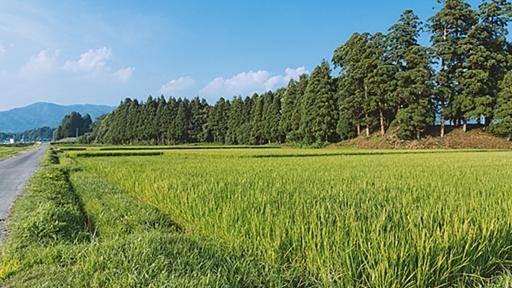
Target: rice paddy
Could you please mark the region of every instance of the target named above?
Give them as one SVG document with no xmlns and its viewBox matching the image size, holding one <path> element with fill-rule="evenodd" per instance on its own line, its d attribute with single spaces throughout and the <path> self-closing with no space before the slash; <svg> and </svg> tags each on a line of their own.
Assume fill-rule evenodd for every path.
<svg viewBox="0 0 512 288">
<path fill-rule="evenodd" d="M 23 281 L 42 277 L 54 285 L 103 286 L 272 287 L 449 287 L 485 286 L 502 287 L 509 281 L 506 276 L 512 265 L 512 180 L 512 152 L 476 150 L 415 151 L 373 150 L 251 148 L 187 149 L 100 149 L 96 146 L 85 149 L 60 150 L 60 164 L 77 198 L 76 214 L 88 218 L 81 231 L 69 232 L 82 237 L 59 237 L 67 240 L 43 247 L 38 244 L 24 257 L 11 257 L 14 245 L 8 243 L 3 262 L 15 267 L 0 275 L 10 284 L 31 287 L 40 282 Z M 53 271 L 67 276 L 58 278 L 42 271 Z M 53 260 L 45 259 L 52 254 Z"/>
<path fill-rule="evenodd" d="M 272 149 L 256 150 L 167 152 L 162 157 L 147 157 L 80 159 L 79 163 L 92 173 L 108 181 L 140 201 L 156 207 L 180 225 L 186 232 L 207 239 L 225 249 L 245 255 L 274 266 L 287 267 L 291 274 L 301 275 L 307 283 L 315 283 L 323 286 L 430 287 L 469 282 L 492 276 L 504 270 L 512 259 L 512 219 L 509 214 L 512 209 L 511 190 L 512 152 L 457 152 L 430 153 L 423 151 L 398 153 L 394 151 L 383 152 L 322 150 Z"/>
</svg>

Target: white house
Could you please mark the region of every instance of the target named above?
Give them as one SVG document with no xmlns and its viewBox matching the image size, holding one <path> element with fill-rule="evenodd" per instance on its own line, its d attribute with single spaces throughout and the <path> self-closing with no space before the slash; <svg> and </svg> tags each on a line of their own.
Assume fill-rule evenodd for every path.
<svg viewBox="0 0 512 288">
<path fill-rule="evenodd" d="M 10 139 L 9 140 L 10 145 L 11 144 L 15 144 L 15 140 L 16 139 L 12 138 Z"/>
</svg>

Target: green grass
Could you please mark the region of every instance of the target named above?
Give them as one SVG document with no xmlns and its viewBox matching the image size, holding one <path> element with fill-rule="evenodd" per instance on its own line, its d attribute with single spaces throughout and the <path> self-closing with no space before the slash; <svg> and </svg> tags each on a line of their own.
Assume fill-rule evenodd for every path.
<svg viewBox="0 0 512 288">
<path fill-rule="evenodd" d="M 0 160 L 3 160 L 11 157 L 14 156 L 19 153 L 24 152 L 32 148 L 34 146 L 32 145 L 20 145 L 22 146 L 14 145 L 0 145 Z"/>
<path fill-rule="evenodd" d="M 512 180 L 512 151 L 401 151 L 318 149 L 314 150 L 288 149 L 222 149 L 149 150 L 165 153 L 154 157 L 62 158 L 55 160 L 57 149 L 47 155 L 50 167 L 40 172 L 33 181 L 28 193 L 16 203 L 10 227 L 12 232 L 0 260 L 0 285 L 18 287 L 284 287 L 483 287 L 507 287 L 512 260 Z M 45 211 L 58 211 L 62 205 L 69 208 L 68 218 L 59 213 Z M 39 227 L 44 233 L 25 232 L 32 226 Z M 65 229 L 49 229 L 62 222 Z M 61 151 L 61 155 L 85 152 Z M 46 177 L 46 173 L 56 173 L 62 176 Z M 47 198 L 39 195 L 57 195 Z"/>
</svg>

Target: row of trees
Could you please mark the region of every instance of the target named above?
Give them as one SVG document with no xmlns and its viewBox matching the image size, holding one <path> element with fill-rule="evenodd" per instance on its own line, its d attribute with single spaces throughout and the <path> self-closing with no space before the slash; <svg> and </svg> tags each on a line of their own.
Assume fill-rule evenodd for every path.
<svg viewBox="0 0 512 288">
<path fill-rule="evenodd" d="M 115 110 L 94 124 L 92 139 L 99 142 L 112 143 L 153 143 L 158 144 L 200 142 L 218 142 L 234 144 L 256 144 L 280 142 L 332 142 L 378 131 L 383 136 L 391 126 L 395 126 L 398 136 L 405 139 L 418 138 L 429 128 L 438 126 L 440 136 L 444 137 L 446 124 L 461 126 L 466 132 L 469 123 L 479 124 L 497 134 L 509 136 L 512 132 L 512 90 L 512 76 L 507 74 L 512 65 L 512 48 L 506 37 L 512 11 L 511 4 L 505 0 L 483 1 L 476 10 L 462 0 L 444 0 L 440 10 L 424 25 L 412 10 L 406 10 L 386 34 L 355 33 L 347 42 L 335 50 L 332 61 L 335 68 L 339 68 L 340 76 L 333 78 L 329 64 L 325 60 L 308 76 L 303 74 L 298 81 L 292 80 L 286 88 L 244 98 L 236 97 L 229 101 L 222 98 L 212 106 L 197 97 L 192 100 L 161 97 L 157 99 L 150 98 L 143 103 L 128 98 Z M 418 39 L 425 29 L 430 33 L 432 46 L 428 47 L 420 45 Z"/>
<path fill-rule="evenodd" d="M 73 112 L 70 114 L 65 116 L 58 128 L 54 132 L 53 136 L 53 140 L 59 140 L 65 138 L 82 136 L 87 133 L 91 131 L 92 122 L 91 115 L 87 114 L 83 116 L 77 112 Z"/>
<path fill-rule="evenodd" d="M 53 135 L 54 129 L 47 127 L 38 128 L 29 130 L 23 132 L 15 133 L 0 133 L 0 143 L 9 141 L 9 139 L 15 139 L 16 142 L 29 142 L 44 141 L 48 141 L 52 139 Z"/>
</svg>

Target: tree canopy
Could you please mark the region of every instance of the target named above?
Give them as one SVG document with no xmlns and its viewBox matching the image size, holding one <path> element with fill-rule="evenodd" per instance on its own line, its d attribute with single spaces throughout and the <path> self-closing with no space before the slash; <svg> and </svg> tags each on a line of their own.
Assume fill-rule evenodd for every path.
<svg viewBox="0 0 512 288">
<path fill-rule="evenodd" d="M 201 142 L 236 144 L 259 144 L 288 142 L 309 144 L 331 142 L 374 133 L 385 135 L 391 127 L 398 137 L 404 139 L 420 139 L 427 130 L 436 130 L 443 138 L 446 125 L 460 126 L 466 132 L 469 123 L 480 124 L 498 135 L 509 136 L 510 90 L 511 76 L 506 74 L 512 67 L 512 46 L 507 37 L 512 7 L 507 0 L 484 0 L 476 9 L 463 0 L 444 0 L 435 14 L 424 23 L 412 10 L 405 10 L 395 24 L 386 29 L 387 33 L 355 33 L 344 43 L 333 51 L 332 66 L 340 74 L 334 75 L 328 62 L 324 60 L 311 73 L 290 81 L 287 87 L 249 96 L 241 95 L 230 98 L 223 97 L 211 105 L 198 97 L 191 99 L 169 97 L 149 98 L 144 102 L 127 98 L 112 112 L 96 121 L 93 126 L 92 141 L 116 144 L 171 144 Z M 76 126 L 81 134 L 86 132 L 84 126 L 74 124 L 78 117 L 73 115 L 65 119 L 57 132 L 60 138 L 76 135 Z M 431 46 L 422 46 L 418 39 L 427 32 L 431 41 Z"/>
</svg>

